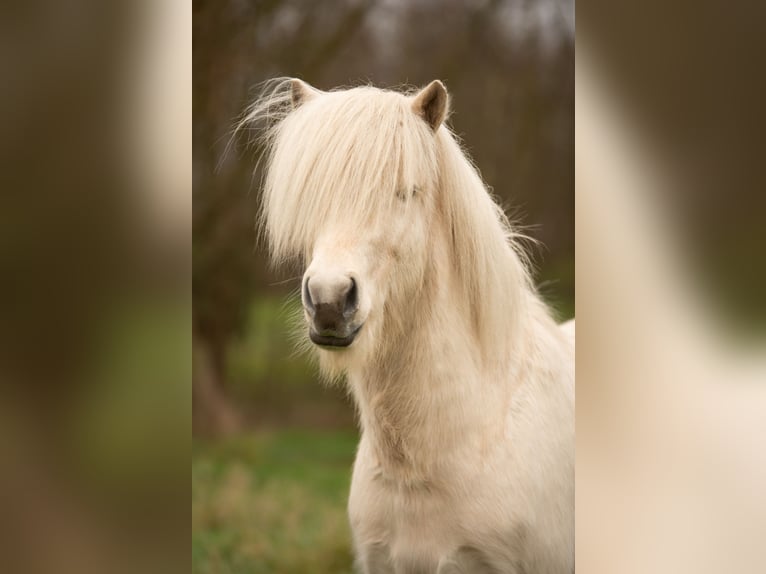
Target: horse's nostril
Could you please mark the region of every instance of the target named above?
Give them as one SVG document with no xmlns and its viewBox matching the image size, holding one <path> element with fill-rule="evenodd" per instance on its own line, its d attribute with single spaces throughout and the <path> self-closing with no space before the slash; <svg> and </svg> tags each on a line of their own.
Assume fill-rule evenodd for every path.
<svg viewBox="0 0 766 574">
<path fill-rule="evenodd" d="M 307 310 L 312 313 L 315 311 L 315 306 L 312 300 L 311 294 L 309 288 L 309 277 L 303 283 L 303 296 L 304 304 Z"/>
<path fill-rule="evenodd" d="M 346 299 L 344 307 L 344 314 L 348 315 L 353 313 L 356 311 L 358 304 L 358 292 L 357 285 L 355 280 L 352 276 L 350 279 L 351 283 L 350 287 L 346 295 Z"/>
</svg>

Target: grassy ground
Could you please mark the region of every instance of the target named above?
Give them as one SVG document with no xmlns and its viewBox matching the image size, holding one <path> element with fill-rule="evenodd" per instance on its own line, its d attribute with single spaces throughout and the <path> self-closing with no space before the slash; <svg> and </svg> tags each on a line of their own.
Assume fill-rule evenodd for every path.
<svg viewBox="0 0 766 574">
<path fill-rule="evenodd" d="M 210 443 L 194 443 L 192 462 L 192 574 L 343 574 L 352 572 L 350 538 L 346 514 L 346 503 L 357 437 L 354 432 L 289 430 L 274 432 L 262 431 L 234 439 Z"/>
</svg>

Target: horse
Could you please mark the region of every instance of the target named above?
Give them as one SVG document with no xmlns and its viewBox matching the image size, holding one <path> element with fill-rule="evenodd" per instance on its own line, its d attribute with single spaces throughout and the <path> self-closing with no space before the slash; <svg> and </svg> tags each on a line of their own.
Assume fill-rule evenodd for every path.
<svg viewBox="0 0 766 574">
<path fill-rule="evenodd" d="M 450 97 L 438 79 L 418 91 L 383 90 L 369 85 L 323 92 L 298 79 L 288 78 L 272 82 L 244 115 L 244 122 L 264 122 L 261 224 L 275 263 L 297 262 L 304 270 L 301 283 L 303 337 L 328 379 L 345 378 L 356 406 L 361 431 L 347 507 L 357 567 L 362 574 L 457 573 L 567 574 L 574 571 L 574 322 L 559 326 L 534 288 L 519 238 L 447 124 Z"/>
</svg>

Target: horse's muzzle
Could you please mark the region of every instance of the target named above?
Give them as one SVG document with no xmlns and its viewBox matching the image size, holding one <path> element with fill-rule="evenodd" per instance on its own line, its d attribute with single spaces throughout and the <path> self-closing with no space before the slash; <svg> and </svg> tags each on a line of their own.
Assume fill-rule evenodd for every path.
<svg viewBox="0 0 766 574">
<path fill-rule="evenodd" d="M 361 327 L 354 322 L 358 306 L 358 291 L 357 284 L 354 278 L 347 276 L 328 276 L 317 275 L 305 278 L 302 295 L 305 312 L 310 321 L 309 336 L 312 342 L 321 346 L 339 348 L 347 347 L 353 343 Z"/>
</svg>

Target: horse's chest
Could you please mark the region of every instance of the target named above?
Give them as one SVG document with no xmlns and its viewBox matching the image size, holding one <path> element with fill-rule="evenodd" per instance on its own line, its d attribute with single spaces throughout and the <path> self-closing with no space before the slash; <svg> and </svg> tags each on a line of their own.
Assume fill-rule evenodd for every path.
<svg viewBox="0 0 766 574">
<path fill-rule="evenodd" d="M 427 486 L 406 488 L 393 486 L 382 481 L 374 481 L 352 488 L 349 510 L 361 571 L 366 574 L 447 574 L 451 572 L 474 572 L 478 574 L 492 571 L 475 566 L 484 560 L 465 538 L 464 507 L 459 502 L 440 493 L 429 490 Z M 469 569 L 453 569 L 464 562 Z"/>
<path fill-rule="evenodd" d="M 449 554 L 457 537 L 454 526 L 454 518 L 425 507 L 422 501 L 411 501 L 409 507 L 405 501 L 406 497 L 392 497 L 389 508 L 380 513 L 371 512 L 363 516 L 356 524 L 355 533 L 359 558 L 365 573 L 411 573 L 436 574 L 443 557 Z"/>
</svg>

